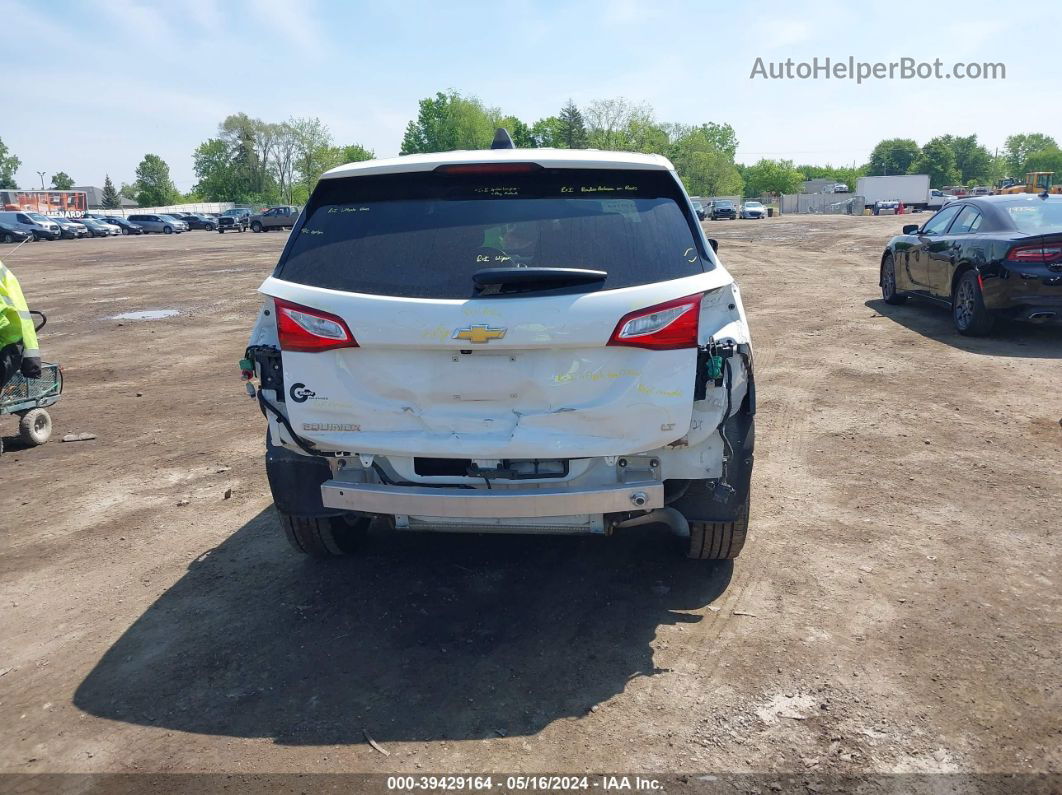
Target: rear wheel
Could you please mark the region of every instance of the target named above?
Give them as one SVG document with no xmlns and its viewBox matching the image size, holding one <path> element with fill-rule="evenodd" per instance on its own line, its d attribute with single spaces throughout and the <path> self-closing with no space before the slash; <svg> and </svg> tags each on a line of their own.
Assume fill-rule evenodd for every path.
<svg viewBox="0 0 1062 795">
<path fill-rule="evenodd" d="M 733 522 L 691 522 L 687 553 L 688 558 L 704 560 L 721 560 L 737 558 L 742 549 L 747 535 L 749 519 L 749 498 L 747 494 Z"/>
<path fill-rule="evenodd" d="M 343 516 L 317 517 L 303 517 L 280 513 L 280 520 L 289 544 L 298 552 L 320 559 L 347 555 L 356 551 L 363 540 L 371 520 L 363 517 L 349 519 Z"/>
<path fill-rule="evenodd" d="M 3 236 L 3 241 L 6 245 L 14 242 L 14 236 L 6 232 Z"/>
<path fill-rule="evenodd" d="M 251 228 L 253 232 L 258 233 L 262 232 L 262 225 L 257 221 L 251 224 Z"/>
<path fill-rule="evenodd" d="M 51 417 L 45 409 L 32 409 L 21 416 L 19 424 L 19 435 L 22 442 L 27 445 L 32 446 L 42 445 L 50 439 L 52 428 Z"/>
<path fill-rule="evenodd" d="M 214 225 L 212 224 L 208 224 L 205 226 L 205 230 L 209 232 L 214 230 Z"/>
<path fill-rule="evenodd" d="M 907 296 L 898 293 L 896 286 L 895 264 L 892 254 L 888 254 L 883 261 L 881 275 L 881 288 L 883 300 L 888 304 L 893 305 L 899 305 L 906 302 Z"/>
<path fill-rule="evenodd" d="M 953 291 L 952 302 L 952 311 L 955 328 L 960 334 L 968 336 L 981 336 L 989 334 L 994 324 L 994 318 L 985 307 L 977 272 L 968 271 L 961 276 Z"/>
<path fill-rule="evenodd" d="M 164 234 L 172 234 L 173 230 L 174 229 L 170 226 L 164 226 L 163 230 Z"/>
</svg>

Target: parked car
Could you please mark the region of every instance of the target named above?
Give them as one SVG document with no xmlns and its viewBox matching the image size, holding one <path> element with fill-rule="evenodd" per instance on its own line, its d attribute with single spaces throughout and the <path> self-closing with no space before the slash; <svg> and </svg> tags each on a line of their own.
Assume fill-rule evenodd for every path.
<svg viewBox="0 0 1062 795">
<path fill-rule="evenodd" d="M 25 211 L 0 211 L 0 223 L 28 233 L 33 237 L 34 241 L 47 240 L 58 240 L 61 236 L 60 226 L 40 213 Z"/>
<path fill-rule="evenodd" d="M 884 200 L 876 202 L 873 209 L 873 215 L 893 215 L 897 214 L 899 208 L 900 202 L 894 199 L 895 200 Z"/>
<path fill-rule="evenodd" d="M 76 219 L 72 218 L 56 216 L 49 216 L 49 218 L 59 226 L 62 239 L 76 239 L 88 236 L 89 234 L 85 226 Z"/>
<path fill-rule="evenodd" d="M 168 219 L 174 223 L 174 231 L 178 232 L 189 231 L 189 224 L 181 218 L 178 215 L 168 214 L 161 214 L 160 217 Z"/>
<path fill-rule="evenodd" d="M 146 234 L 151 232 L 167 234 L 180 233 L 184 231 L 186 226 L 183 222 L 162 214 L 136 214 L 127 216 L 128 221 L 141 227 Z"/>
<path fill-rule="evenodd" d="M 742 205 L 740 216 L 743 219 L 762 219 L 767 217 L 767 211 L 763 204 L 759 201 L 749 200 Z"/>
<path fill-rule="evenodd" d="M 922 225 L 904 225 L 902 234 L 891 239 L 882 255 L 879 280 L 883 299 L 890 304 L 901 304 L 914 295 L 950 305 L 955 329 L 963 335 L 988 335 L 997 317 L 1044 322 L 1062 322 L 1062 195 L 1015 194 L 958 200 L 947 205 Z"/>
<path fill-rule="evenodd" d="M 32 238 L 32 234 L 17 227 L 6 223 L 0 222 L 0 242 L 7 243 L 20 243 Z"/>
<path fill-rule="evenodd" d="M 214 231 L 217 226 L 217 221 L 214 217 L 203 214 L 187 214 L 180 217 L 188 224 L 190 229 L 199 229 L 207 231 Z"/>
<path fill-rule="evenodd" d="M 970 190 L 970 195 L 975 197 L 992 195 L 992 191 L 989 187 L 985 186 L 975 186 Z"/>
<path fill-rule="evenodd" d="M 112 231 L 118 228 L 96 218 L 86 217 L 82 217 L 78 221 L 85 226 L 88 232 L 90 237 L 105 237 L 119 233 Z"/>
<path fill-rule="evenodd" d="M 276 206 L 268 209 L 261 213 L 251 215 L 249 221 L 250 228 L 255 232 L 261 232 L 275 229 L 292 228 L 299 217 L 299 208 L 292 206 Z"/>
<path fill-rule="evenodd" d="M 696 214 L 699 221 L 705 220 L 706 215 L 706 211 L 704 206 L 702 202 L 698 201 L 693 201 L 692 203 Z"/>
<path fill-rule="evenodd" d="M 126 218 L 118 216 L 105 216 L 102 220 L 107 223 L 117 225 L 120 229 L 122 235 L 140 235 L 145 233 L 141 226 L 130 221 Z"/>
<path fill-rule="evenodd" d="M 195 229 L 201 229 L 209 231 L 213 231 L 217 225 L 216 220 L 208 216 L 202 214 L 188 213 L 182 213 L 178 214 L 169 214 L 173 217 L 185 223 L 190 230 Z"/>
<path fill-rule="evenodd" d="M 733 201 L 722 199 L 724 200 L 713 200 L 710 205 L 710 216 L 711 220 L 718 220 L 722 218 L 733 220 L 737 219 L 737 211 Z"/>
<path fill-rule="evenodd" d="M 657 155 L 580 150 L 493 150 L 376 160 L 339 167 L 322 175 L 274 271 L 260 288 L 264 296 L 244 362 L 245 374 L 259 379 L 258 398 L 268 421 L 266 469 L 275 504 L 288 539 L 297 551 L 320 557 L 352 551 L 373 516 L 390 517 L 396 528 L 521 533 L 607 533 L 660 521 L 671 527 L 689 558 L 736 558 L 747 534 L 755 404 L 749 332 L 739 292 L 708 241 L 671 163 Z"/>
<path fill-rule="evenodd" d="M 218 222 L 217 231 L 221 234 L 227 231 L 238 231 L 242 232 L 248 229 L 251 212 L 249 208 L 234 208 L 223 212 L 219 217 Z"/>
</svg>

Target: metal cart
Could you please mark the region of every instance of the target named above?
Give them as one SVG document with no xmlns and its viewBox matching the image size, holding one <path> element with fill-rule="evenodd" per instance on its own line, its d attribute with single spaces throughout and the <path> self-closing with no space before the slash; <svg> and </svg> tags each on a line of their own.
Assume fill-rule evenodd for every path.
<svg viewBox="0 0 1062 795">
<path fill-rule="evenodd" d="M 62 370 L 58 364 L 42 363 L 40 378 L 27 379 L 18 372 L 5 384 L 0 387 L 0 415 L 13 414 L 19 417 L 19 436 L 24 445 L 35 446 L 46 443 L 51 436 L 52 424 L 47 408 L 55 404 L 61 396 L 63 384 Z M 46 315 L 37 311 L 30 312 L 40 317 L 40 323 L 36 327 L 39 332 L 47 322 Z M 3 450 L 3 441 L 0 435 L 0 454 Z"/>
</svg>

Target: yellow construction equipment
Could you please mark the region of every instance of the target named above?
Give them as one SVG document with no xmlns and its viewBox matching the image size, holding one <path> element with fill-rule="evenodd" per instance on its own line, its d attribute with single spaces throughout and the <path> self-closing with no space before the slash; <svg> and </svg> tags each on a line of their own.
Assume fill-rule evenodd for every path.
<svg viewBox="0 0 1062 795">
<path fill-rule="evenodd" d="M 999 194 L 1009 194 L 1030 193 L 1039 194 L 1045 192 L 1052 194 L 1062 194 L 1062 185 L 1052 185 L 1052 177 L 1054 172 L 1047 171 L 1043 172 L 1030 172 L 1026 174 L 1026 180 L 1024 184 L 1015 184 L 999 190 Z"/>
</svg>

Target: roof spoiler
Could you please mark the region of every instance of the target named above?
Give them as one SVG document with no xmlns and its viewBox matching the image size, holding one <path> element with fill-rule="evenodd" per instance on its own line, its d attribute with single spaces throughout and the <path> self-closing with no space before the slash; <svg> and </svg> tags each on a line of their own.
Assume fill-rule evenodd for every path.
<svg viewBox="0 0 1062 795">
<path fill-rule="evenodd" d="M 516 149 L 515 145 L 508 131 L 504 128 L 497 128 L 490 149 L 494 150 L 499 149 Z"/>
</svg>

